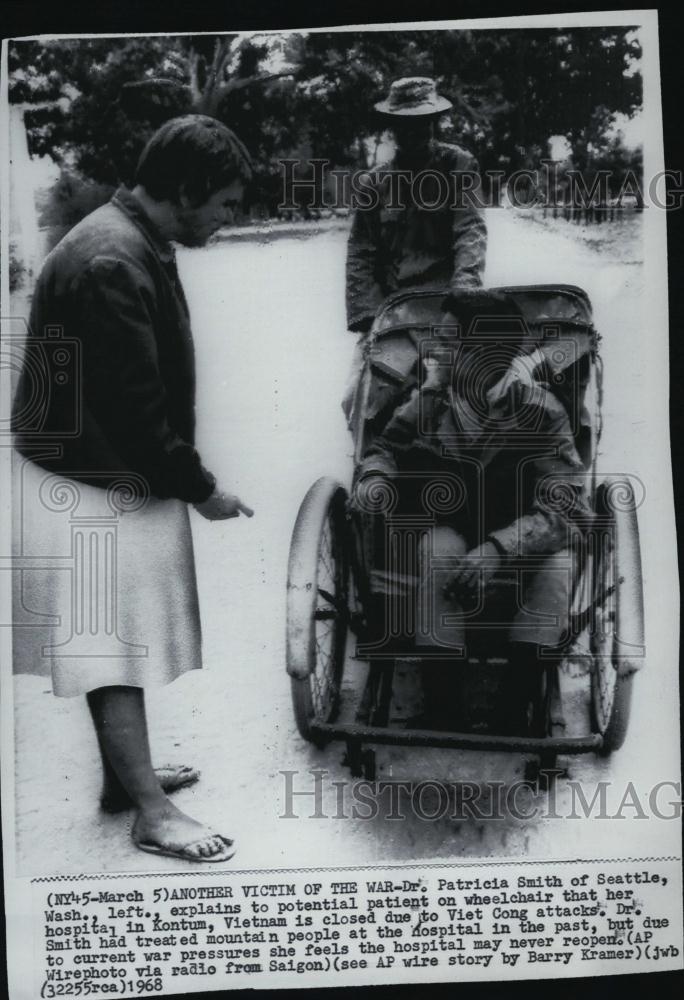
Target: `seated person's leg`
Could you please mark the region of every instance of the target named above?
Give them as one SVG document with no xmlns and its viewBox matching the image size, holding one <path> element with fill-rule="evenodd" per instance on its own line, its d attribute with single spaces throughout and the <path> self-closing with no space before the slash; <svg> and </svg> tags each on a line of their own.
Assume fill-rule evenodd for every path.
<svg viewBox="0 0 684 1000">
<path fill-rule="evenodd" d="M 570 601 L 576 568 L 576 555 L 571 549 L 564 549 L 546 558 L 542 567 L 535 572 L 521 571 L 517 592 L 519 596 L 517 609 L 511 627 L 509 635 L 511 642 L 533 643 L 539 647 L 558 647 L 566 640 L 569 624 Z"/>
<path fill-rule="evenodd" d="M 416 645 L 426 647 L 443 647 L 445 651 L 462 649 L 464 642 L 464 628 L 462 622 L 453 620 L 460 610 L 453 598 L 444 596 L 444 587 L 452 580 L 458 560 L 468 551 L 464 537 L 448 526 L 434 526 L 422 541 L 419 550 L 419 585 L 417 599 Z"/>
<path fill-rule="evenodd" d="M 518 588 L 518 604 L 509 633 L 510 652 L 505 699 L 508 705 L 505 722 L 512 731 L 525 732 L 528 706 L 538 698 L 543 671 L 556 661 L 552 650 L 559 649 L 567 638 L 572 587 L 576 569 L 575 552 L 565 549 L 548 557 L 541 568 L 533 573 L 521 572 Z"/>
<path fill-rule="evenodd" d="M 458 679 L 464 667 L 462 652 L 465 642 L 465 630 L 462 622 L 452 620 L 460 611 L 453 599 L 444 597 L 443 589 L 452 578 L 457 560 L 467 552 L 466 540 L 449 526 L 435 526 L 422 541 L 419 551 L 419 579 L 416 620 L 416 649 L 419 655 L 423 652 L 436 655 L 435 660 L 427 659 L 422 669 L 426 714 L 434 725 L 446 727 L 455 719 Z"/>
</svg>

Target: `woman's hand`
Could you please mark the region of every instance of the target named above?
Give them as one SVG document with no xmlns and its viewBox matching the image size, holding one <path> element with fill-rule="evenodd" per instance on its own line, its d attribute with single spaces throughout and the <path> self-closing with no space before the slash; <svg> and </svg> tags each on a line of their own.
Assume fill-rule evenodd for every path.
<svg viewBox="0 0 684 1000">
<path fill-rule="evenodd" d="M 252 517 L 254 511 L 243 503 L 237 496 L 216 488 L 207 500 L 193 505 L 198 512 L 205 518 L 211 521 L 227 519 L 237 517 L 242 513 L 248 517 Z"/>
<path fill-rule="evenodd" d="M 445 596 L 458 599 L 463 597 L 468 604 L 477 604 L 480 591 L 484 591 L 492 577 L 499 570 L 502 560 L 501 555 L 493 543 L 487 541 L 471 550 L 463 556 L 451 581 L 445 586 L 444 591 Z"/>
</svg>

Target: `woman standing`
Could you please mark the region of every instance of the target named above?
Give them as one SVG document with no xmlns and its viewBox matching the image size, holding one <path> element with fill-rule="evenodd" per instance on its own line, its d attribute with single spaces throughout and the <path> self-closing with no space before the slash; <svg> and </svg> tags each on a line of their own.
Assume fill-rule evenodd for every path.
<svg viewBox="0 0 684 1000">
<path fill-rule="evenodd" d="M 195 413 L 194 357 L 188 310 L 170 242 L 199 247 L 228 220 L 251 175 L 250 157 L 239 139 L 221 123 L 205 116 L 191 115 L 165 122 L 141 154 L 133 189 L 120 188 L 110 201 L 74 227 L 46 259 L 33 296 L 29 334 L 13 412 L 13 425 L 20 458 L 19 487 L 14 496 L 16 550 L 38 557 L 36 568 L 17 572 L 14 621 L 23 608 L 63 627 L 60 632 L 35 627 L 15 628 L 15 667 L 18 672 L 44 673 L 49 666 L 56 696 L 86 695 L 96 731 L 106 780 L 101 804 L 110 811 L 135 806 L 133 840 L 141 850 L 200 862 L 228 860 L 234 852 L 232 841 L 178 810 L 167 794 L 198 777 L 190 767 L 153 770 L 145 714 L 144 692 L 201 666 L 200 623 L 188 503 L 210 520 L 253 515 L 237 496 L 225 491 L 203 466 L 194 445 Z M 71 571 L 65 571 L 64 555 L 71 559 Z"/>
</svg>

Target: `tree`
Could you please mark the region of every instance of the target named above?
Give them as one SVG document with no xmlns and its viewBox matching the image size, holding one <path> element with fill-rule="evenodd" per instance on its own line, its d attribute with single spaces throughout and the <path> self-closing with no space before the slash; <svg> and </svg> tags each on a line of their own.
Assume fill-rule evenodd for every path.
<svg viewBox="0 0 684 1000">
<path fill-rule="evenodd" d="M 42 104 L 26 112 L 32 152 L 48 152 L 61 163 L 98 182 L 111 185 L 131 180 L 137 157 L 147 137 L 163 120 L 191 110 L 214 115 L 235 129 L 252 152 L 262 194 L 273 206 L 277 201 L 280 157 L 325 157 L 336 166 L 368 166 L 385 126 L 372 106 L 385 95 L 392 80 L 402 76 L 430 75 L 455 107 L 441 125 L 443 137 L 467 147 L 478 157 L 482 171 L 538 166 L 551 135 L 564 134 L 572 146 L 575 167 L 588 170 L 593 153 L 610 134 L 615 114 L 632 115 L 641 103 L 640 49 L 635 31 L 626 27 L 521 30 L 517 29 L 324 32 L 307 34 L 136 37 L 13 43 L 10 47 L 10 100 Z"/>
<path fill-rule="evenodd" d="M 204 36 L 53 41 L 44 44 L 13 42 L 10 61 L 10 100 L 23 102 L 40 100 L 42 106 L 26 113 L 33 154 L 49 153 L 58 161 L 101 183 L 129 182 L 143 144 L 155 128 L 168 118 L 191 111 L 220 117 L 232 95 L 239 93 L 243 108 L 249 99 L 247 91 L 290 75 L 286 67 L 276 72 L 262 71 L 260 63 L 269 53 L 269 46 L 249 37 L 231 36 Z"/>
<path fill-rule="evenodd" d="M 435 77 L 440 91 L 452 101 L 455 109 L 445 120 L 443 136 L 469 148 L 478 158 L 482 170 L 510 170 L 539 163 L 551 134 L 563 134 L 579 149 L 597 123 L 596 110 L 606 106 L 610 113 L 632 114 L 641 104 L 641 75 L 634 68 L 641 52 L 633 30 L 622 28 L 581 28 L 563 32 L 556 29 L 516 30 L 429 30 L 405 32 L 315 33 L 303 38 L 297 78 L 301 83 L 303 100 L 308 101 L 309 136 L 319 153 L 338 162 L 363 163 L 365 144 L 360 140 L 373 140 L 384 126 L 373 111 L 373 104 L 384 96 L 393 78 L 423 75 Z"/>
<path fill-rule="evenodd" d="M 25 115 L 31 154 L 49 154 L 60 164 L 98 182 L 111 185 L 130 179 L 133 165 L 149 132 L 149 126 L 130 117 L 121 104 L 120 97 L 124 82 L 152 76 L 157 67 L 161 67 L 169 79 L 179 79 L 183 69 L 165 38 L 131 38 L 118 39 L 93 39 L 22 43 L 14 42 L 10 50 L 10 101 L 26 100 L 27 95 L 35 106 L 26 110 Z"/>
</svg>

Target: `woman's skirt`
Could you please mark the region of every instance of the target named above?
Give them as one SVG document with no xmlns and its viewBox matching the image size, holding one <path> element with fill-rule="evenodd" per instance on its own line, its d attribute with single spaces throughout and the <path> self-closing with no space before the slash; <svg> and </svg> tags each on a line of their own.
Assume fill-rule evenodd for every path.
<svg viewBox="0 0 684 1000">
<path fill-rule="evenodd" d="M 191 529 L 186 503 L 175 499 L 139 498 L 126 492 L 103 489 L 64 478 L 20 457 L 16 458 L 13 497 L 13 656 L 15 672 L 51 676 L 53 691 L 58 696 L 75 696 L 103 686 L 129 686 L 147 688 L 168 683 L 186 671 L 201 667 L 201 633 Z"/>
</svg>

